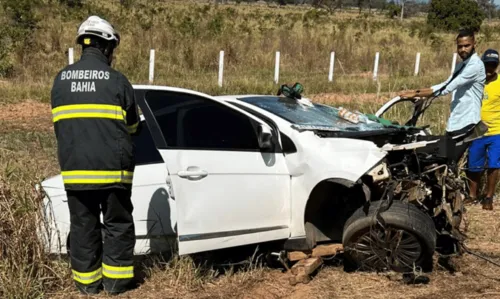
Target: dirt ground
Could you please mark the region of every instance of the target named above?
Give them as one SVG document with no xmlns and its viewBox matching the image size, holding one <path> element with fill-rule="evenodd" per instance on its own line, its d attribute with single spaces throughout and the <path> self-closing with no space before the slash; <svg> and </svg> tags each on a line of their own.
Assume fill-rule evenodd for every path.
<svg viewBox="0 0 500 299">
<path fill-rule="evenodd" d="M 0 133 L 13 130 L 34 131 L 42 131 L 53 130 L 53 126 L 51 116 L 51 109 L 49 104 L 37 102 L 31 100 L 27 100 L 20 103 L 4 105 L 0 111 Z"/>
<path fill-rule="evenodd" d="M 308 96 L 312 101 L 319 103 L 327 104 L 344 103 L 352 102 L 361 103 L 369 103 L 382 105 L 398 94 L 392 93 L 382 93 L 378 95 L 374 93 L 368 93 L 352 95 L 345 94 L 331 93 L 324 93 L 322 94 L 316 94 Z"/>
<path fill-rule="evenodd" d="M 224 275 L 196 286 L 186 286 L 186 281 L 174 282 L 172 274 L 173 269 L 165 270 L 154 270 L 139 288 L 113 298 L 139 298 L 143 299 L 174 298 L 291 298 L 295 299 L 312 298 L 344 298 L 348 299 L 363 298 L 372 298 L 376 299 L 389 298 L 422 299 L 500 298 L 500 267 L 468 254 L 453 259 L 454 268 L 447 268 L 437 264 L 432 274 L 424 274 L 420 279 L 425 283 L 415 284 L 406 283 L 401 274 L 392 273 L 365 273 L 361 272 L 349 273 L 344 271 L 341 261 L 327 261 L 314 276 L 310 283 L 290 286 L 288 282 L 289 274 L 278 268 L 263 268 L 259 270 L 236 272 L 230 275 Z M 478 206 L 470 206 L 467 213 L 469 226 L 468 230 L 469 238 L 466 243 L 470 249 L 497 262 L 500 262 L 500 209 L 485 211 Z M 108 298 L 104 295 L 86 297 L 79 295 L 72 288 L 51 298 Z"/>
</svg>

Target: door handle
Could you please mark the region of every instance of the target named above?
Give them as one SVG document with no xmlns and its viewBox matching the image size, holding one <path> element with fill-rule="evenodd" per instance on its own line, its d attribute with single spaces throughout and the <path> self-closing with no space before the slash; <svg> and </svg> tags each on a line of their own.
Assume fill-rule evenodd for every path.
<svg viewBox="0 0 500 299">
<path fill-rule="evenodd" d="M 178 174 L 179 177 L 191 180 L 200 180 L 204 178 L 208 175 L 208 172 L 204 170 L 202 170 L 197 167 L 188 167 L 188 169 L 183 171 L 179 171 Z"/>
</svg>

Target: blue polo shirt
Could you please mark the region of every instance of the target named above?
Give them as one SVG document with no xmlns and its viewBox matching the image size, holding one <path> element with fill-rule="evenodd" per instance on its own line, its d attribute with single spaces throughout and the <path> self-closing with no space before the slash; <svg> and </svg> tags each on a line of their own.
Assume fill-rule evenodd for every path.
<svg viewBox="0 0 500 299">
<path fill-rule="evenodd" d="M 459 75 L 441 92 L 440 97 L 452 93 L 451 109 L 451 113 L 448 121 L 446 130 L 449 132 L 459 130 L 468 125 L 478 123 L 481 119 L 481 107 L 485 82 L 486 77 L 484 65 L 478 54 L 474 53 L 471 57 L 461 62 L 456 66 L 455 70 L 460 71 Z M 434 93 L 451 80 L 451 75 L 446 81 L 440 84 L 431 87 Z M 461 69 L 464 64 L 465 68 Z"/>
</svg>

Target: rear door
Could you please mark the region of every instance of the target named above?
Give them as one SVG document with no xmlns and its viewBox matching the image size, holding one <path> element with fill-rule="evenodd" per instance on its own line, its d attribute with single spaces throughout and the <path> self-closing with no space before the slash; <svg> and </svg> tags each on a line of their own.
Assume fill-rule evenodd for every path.
<svg viewBox="0 0 500 299">
<path fill-rule="evenodd" d="M 153 253 L 171 250 L 171 240 L 175 241 L 176 235 L 175 229 L 176 223 L 176 209 L 175 205 L 168 182 L 168 171 L 165 163 L 155 144 L 153 136 L 158 129 L 150 126 L 142 117 L 142 129 L 138 135 L 131 137 L 136 149 L 134 177 L 132 192 L 132 201 L 134 208 L 133 214 L 135 227 L 136 239 L 135 254 L 142 254 Z M 148 90 L 134 85 L 135 97 L 141 111 L 144 109 L 144 94 Z"/>
<path fill-rule="evenodd" d="M 180 254 L 185 254 L 280 239 L 289 238 L 290 204 L 290 177 L 279 144 L 274 150 L 261 150 L 257 138 L 257 128 L 262 122 L 249 114 L 203 94 L 180 90 L 149 91 L 145 96 L 146 116 L 148 122 L 154 122 L 161 131 L 162 140 L 157 140 L 158 149 L 165 162 L 170 175 L 177 208 L 177 228 Z M 274 141 L 277 145 L 277 135 L 274 131 Z"/>
<path fill-rule="evenodd" d="M 136 147 L 136 166 L 134 172 L 134 176 L 132 192 L 132 201 L 134 208 L 133 214 L 134 218 L 136 238 L 136 254 L 145 254 L 149 252 L 159 252 L 171 249 L 168 240 L 171 236 L 175 241 L 175 225 L 176 221 L 175 212 L 175 203 L 170 194 L 169 187 L 167 183 L 168 173 L 162 157 L 156 147 L 151 135 L 149 126 L 143 121 L 142 129 L 139 135 L 133 137 L 132 139 Z"/>
</svg>

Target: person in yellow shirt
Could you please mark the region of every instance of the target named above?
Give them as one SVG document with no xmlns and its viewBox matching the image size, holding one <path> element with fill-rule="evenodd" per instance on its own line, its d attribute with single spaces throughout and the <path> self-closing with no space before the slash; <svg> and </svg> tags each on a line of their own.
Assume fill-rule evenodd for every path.
<svg viewBox="0 0 500 299">
<path fill-rule="evenodd" d="M 477 197 L 477 192 L 481 175 L 486 168 L 487 174 L 486 195 L 482 201 L 483 209 L 489 210 L 493 210 L 493 198 L 499 175 L 500 163 L 500 79 L 496 71 L 499 64 L 499 53 L 493 49 L 489 49 L 484 52 L 482 58 L 486 72 L 486 79 L 481 110 L 481 120 L 488 125 L 488 130 L 485 136 L 473 141 L 469 149 L 469 157 L 468 164 L 470 183 L 470 196 L 471 200 L 475 201 Z"/>
</svg>

